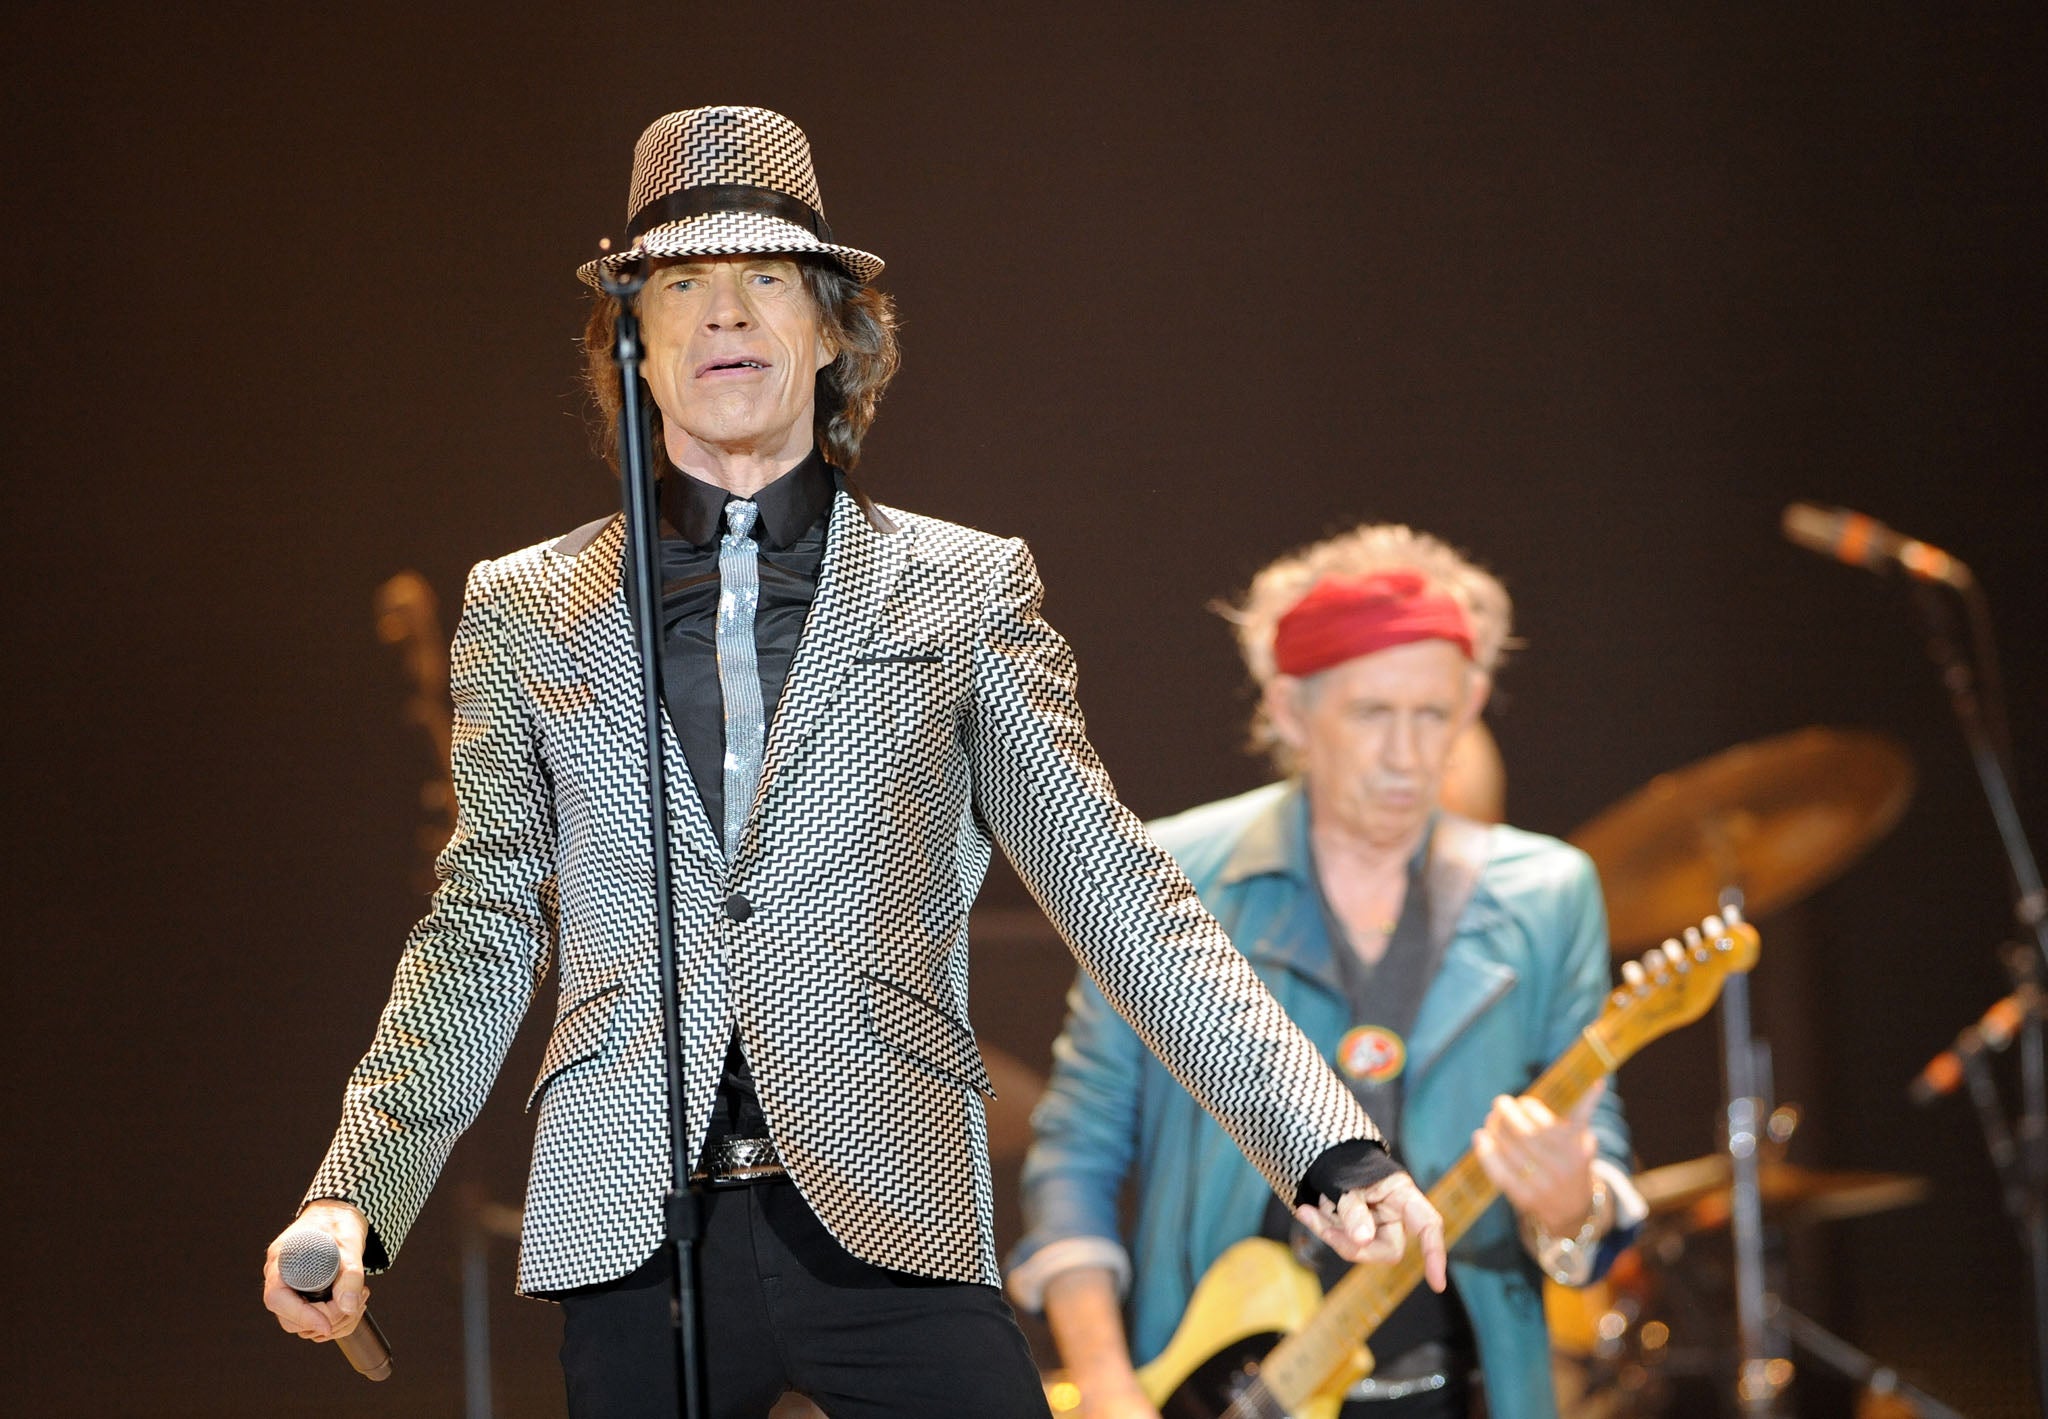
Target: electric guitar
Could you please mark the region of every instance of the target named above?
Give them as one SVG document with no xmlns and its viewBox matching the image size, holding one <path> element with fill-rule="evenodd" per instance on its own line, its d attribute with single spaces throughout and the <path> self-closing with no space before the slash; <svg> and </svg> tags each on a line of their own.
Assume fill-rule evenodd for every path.
<svg viewBox="0 0 2048 1419">
<path fill-rule="evenodd" d="M 1422 1260 L 1414 1241 L 1395 1265 L 1357 1264 L 1328 1294 L 1282 1243 L 1255 1238 L 1238 1243 L 1218 1258 L 1199 1283 L 1178 1329 L 1163 1352 L 1137 1374 L 1141 1387 L 1166 1419 L 1335 1419 L 1349 1385 L 1372 1372 L 1373 1360 L 1363 1343 L 1422 1279 Z M 1623 967 L 1624 982 L 1610 994 L 1602 1013 L 1527 1091 L 1559 1115 L 1567 1113 L 1592 1085 L 1648 1043 L 1707 1012 L 1728 973 L 1749 971 L 1761 945 L 1756 930 L 1730 911 L 1725 919 L 1714 917 Z M 1468 1151 L 1428 1193 L 1443 1219 L 1447 1246 L 1459 1239 L 1499 1195 L 1475 1157 Z"/>
</svg>

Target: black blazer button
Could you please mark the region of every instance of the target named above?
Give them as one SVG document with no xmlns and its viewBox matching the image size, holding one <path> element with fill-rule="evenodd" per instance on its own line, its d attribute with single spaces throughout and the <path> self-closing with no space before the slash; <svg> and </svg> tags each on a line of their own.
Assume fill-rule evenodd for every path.
<svg viewBox="0 0 2048 1419">
<path fill-rule="evenodd" d="M 734 893 L 727 898 L 723 904 L 723 912 L 733 922 L 744 922 L 750 918 L 753 913 L 753 907 L 742 894 Z"/>
</svg>

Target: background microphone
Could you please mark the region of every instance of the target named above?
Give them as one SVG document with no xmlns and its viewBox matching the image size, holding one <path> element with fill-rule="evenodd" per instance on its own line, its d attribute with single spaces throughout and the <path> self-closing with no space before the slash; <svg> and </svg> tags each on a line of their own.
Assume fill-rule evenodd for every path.
<svg viewBox="0 0 2048 1419">
<path fill-rule="evenodd" d="M 280 1276 L 286 1285 L 310 1301 L 327 1301 L 341 1265 L 340 1255 L 333 1237 L 316 1227 L 292 1227 L 281 1240 L 278 1259 Z M 335 1342 L 353 1367 L 371 1381 L 382 1381 L 391 1375 L 392 1359 L 387 1340 L 366 1309 L 354 1331 Z"/>
<path fill-rule="evenodd" d="M 1851 510 L 1796 502 L 1785 507 L 1781 521 L 1782 532 L 1792 542 L 1824 556 L 1875 571 L 1898 569 L 1919 580 L 1942 583 L 1963 591 L 1973 586 L 1973 577 L 1967 565 L 1937 547 L 1904 536 L 1871 517 Z"/>
<path fill-rule="evenodd" d="M 2004 1050 L 2035 1006 L 2036 990 L 2031 986 L 2024 986 L 1991 1005 L 1978 1021 L 1961 1032 L 1950 1048 L 1932 1058 L 1909 1087 L 1909 1095 L 1914 1103 L 1924 1105 L 1953 1092 L 1962 1081 L 1967 1064 L 1986 1051 Z"/>
</svg>

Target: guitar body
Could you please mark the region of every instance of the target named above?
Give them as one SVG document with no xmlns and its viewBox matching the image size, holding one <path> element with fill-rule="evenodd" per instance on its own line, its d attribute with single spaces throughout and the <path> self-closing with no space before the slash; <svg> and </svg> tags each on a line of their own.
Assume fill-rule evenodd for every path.
<svg viewBox="0 0 2048 1419">
<path fill-rule="evenodd" d="M 1260 1363 L 1280 1339 L 1304 1326 L 1324 1301 L 1316 1276 L 1298 1263 L 1283 1243 L 1255 1238 L 1237 1243 L 1223 1253 L 1203 1276 L 1171 1340 L 1158 1357 L 1138 1372 L 1141 1389 L 1166 1419 L 1217 1419 L 1251 1378 L 1258 1374 Z M 1344 1392 L 1354 1379 L 1370 1372 L 1370 1357 L 1361 1348 L 1353 1364 L 1332 1377 L 1326 1387 L 1292 1412 L 1296 1419 L 1336 1419 Z"/>
</svg>

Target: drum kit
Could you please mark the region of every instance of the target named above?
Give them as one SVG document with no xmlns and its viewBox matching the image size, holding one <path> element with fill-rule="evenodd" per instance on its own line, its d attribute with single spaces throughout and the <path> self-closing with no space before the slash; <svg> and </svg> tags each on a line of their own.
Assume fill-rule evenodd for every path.
<svg viewBox="0 0 2048 1419">
<path fill-rule="evenodd" d="M 1783 1158 L 1799 1111 L 1770 1104 L 1767 1057 L 1749 1032 L 1747 981 L 1733 976 L 1723 1000 L 1724 1151 L 1646 1171 L 1634 1179 L 1650 1209 L 1641 1240 L 1600 1284 L 1580 1292 L 1552 1286 L 1546 1296 L 1559 1390 L 1568 1419 L 1622 1419 L 1687 1412 L 1686 1394 L 1712 1394 L 1712 1414 L 1732 1395 L 1742 1413 L 1768 1413 L 1794 1375 L 1790 1340 L 1860 1383 L 1890 1390 L 1908 1415 L 1953 1413 L 1769 1294 L 1776 1240 L 1822 1224 L 1909 1206 L 1930 1193 L 1926 1180 L 1903 1174 L 1814 1170 Z M 1841 873 L 1897 822 L 1914 788 L 1912 762 L 1893 740 L 1871 732 L 1809 728 L 1737 747 L 1654 779 L 1571 836 L 1600 868 L 1615 952 L 1631 953 L 1660 939 L 1669 922 L 1697 915 L 1734 892 L 1751 918 L 1792 906 Z"/>
</svg>

